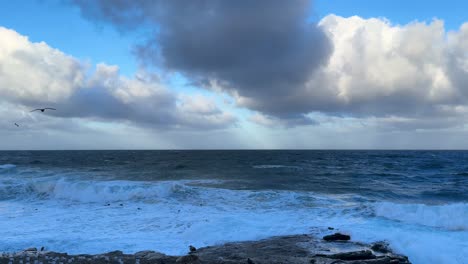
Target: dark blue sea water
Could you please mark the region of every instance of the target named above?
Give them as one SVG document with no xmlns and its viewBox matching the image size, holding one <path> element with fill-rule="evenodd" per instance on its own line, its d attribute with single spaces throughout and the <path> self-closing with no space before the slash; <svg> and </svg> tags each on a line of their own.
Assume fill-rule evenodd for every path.
<svg viewBox="0 0 468 264">
<path fill-rule="evenodd" d="M 468 151 L 266 151 L 34 151 L 0 152 L 0 251 L 14 251 L 33 246 L 45 246 L 51 250 L 75 253 L 96 253 L 118 249 L 127 252 L 149 249 L 175 254 L 184 253 L 188 244 L 203 246 L 230 241 L 258 239 L 270 236 L 307 233 L 317 235 L 326 234 L 328 225 L 351 234 L 354 240 L 369 242 L 386 239 L 394 249 L 409 256 L 412 263 L 463 263 L 468 257 Z"/>
</svg>

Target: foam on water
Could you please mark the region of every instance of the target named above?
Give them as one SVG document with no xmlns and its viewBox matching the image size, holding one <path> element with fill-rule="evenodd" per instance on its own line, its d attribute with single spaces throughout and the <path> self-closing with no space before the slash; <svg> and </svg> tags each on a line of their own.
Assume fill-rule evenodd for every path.
<svg viewBox="0 0 468 264">
<path fill-rule="evenodd" d="M 459 203 L 440 205 L 408 204 L 398 204 L 386 202 L 376 204 L 375 209 L 376 216 L 381 216 L 393 220 L 409 223 L 441 228 L 455 231 L 460 230 L 468 230 L 468 203 Z"/>
<path fill-rule="evenodd" d="M 311 195 L 290 193 L 268 192 L 234 191 L 187 185 L 195 183 L 165 182 L 154 183 L 128 182 L 103 182 L 99 183 L 83 182 L 73 183 L 64 189 L 65 181 L 59 180 L 53 189 L 46 188 L 50 193 L 42 199 L 16 199 L 1 203 L 0 228 L 5 231 L 0 239 L 0 248 L 11 251 L 34 245 L 40 246 L 44 245 L 49 249 L 74 253 L 97 253 L 118 248 L 130 252 L 147 249 L 154 249 L 172 254 L 181 254 L 186 252 L 187 245 L 205 246 L 228 241 L 256 239 L 276 235 L 308 233 L 312 227 L 311 223 L 321 216 L 325 219 L 330 215 L 327 211 L 312 205 L 325 203 Z M 108 206 L 104 203 L 110 200 L 119 201 Z M 280 213 L 277 208 L 283 209 Z M 101 187 L 90 187 L 97 185 Z"/>
<path fill-rule="evenodd" d="M 387 239 L 395 250 L 410 257 L 411 263 L 463 263 L 468 257 L 467 203 L 458 203 L 433 205 L 374 202 L 358 195 L 327 195 L 310 192 L 269 190 L 233 190 L 207 187 L 214 181 L 196 180 L 164 181 L 89 180 L 68 175 L 47 173 L 40 177 L 20 176 L 22 171 L 3 174 L 0 178 L 0 228 L 2 232 L 0 239 L 0 251 L 16 251 L 33 246 L 71 253 L 99 253 L 118 249 L 130 253 L 147 249 L 160 251 L 169 254 L 185 254 L 190 244 L 200 247 L 232 241 L 252 240 L 273 236 L 309 233 L 320 236 L 328 233 L 327 226 L 333 226 L 340 232 L 351 233 L 353 240 L 370 242 Z"/>
<path fill-rule="evenodd" d="M 52 181 L 45 181 L 31 184 L 31 189 L 45 197 L 50 198 L 68 200 L 85 203 L 90 203 L 126 201 L 132 202 L 145 201 L 150 201 L 163 198 L 168 197 L 176 193 L 182 194 L 186 192 L 191 192 L 189 188 L 181 182 L 161 182 L 157 184 L 149 182 L 110 181 L 71 181 L 63 179 Z"/>
</svg>

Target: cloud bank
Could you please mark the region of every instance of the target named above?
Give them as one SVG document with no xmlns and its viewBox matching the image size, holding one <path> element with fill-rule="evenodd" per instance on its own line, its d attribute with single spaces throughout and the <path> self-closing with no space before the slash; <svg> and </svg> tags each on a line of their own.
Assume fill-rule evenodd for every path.
<svg viewBox="0 0 468 264">
<path fill-rule="evenodd" d="M 45 113 L 56 117 L 77 118 L 85 118 L 98 121 L 111 122 L 117 121 L 131 123 L 146 127 L 172 129 L 220 129 L 232 126 L 237 121 L 234 116 L 219 109 L 211 98 L 201 96 L 189 97 L 183 94 L 176 93 L 165 87 L 156 75 L 141 71 L 132 78 L 128 78 L 120 75 L 118 66 L 107 65 L 102 63 L 93 68 L 88 67 L 77 59 L 63 53 L 49 46 L 45 43 L 32 43 L 25 37 L 12 30 L 0 27 L 0 103 L 9 105 L 10 115 L 15 111 L 27 111 L 27 109 L 45 106 L 56 107 L 60 111 L 51 111 Z"/>
<path fill-rule="evenodd" d="M 212 1 L 208 0 L 190 1 L 88 1 L 74 0 L 86 18 L 110 24 L 123 31 L 144 29 L 152 33 L 136 47 L 136 55 L 141 61 L 164 70 L 180 72 L 202 87 L 230 93 L 236 100 L 237 106 L 246 107 L 257 112 L 250 120 L 262 124 L 302 125 L 314 123 L 308 114 L 318 112 L 332 116 L 371 117 L 397 121 L 391 126 L 406 128 L 421 128 L 462 125 L 467 116 L 468 46 L 468 23 L 463 24 L 458 31 L 447 32 L 441 20 L 429 22 L 415 22 L 405 25 L 395 25 L 384 19 L 376 18 L 364 19 L 356 16 L 345 18 L 330 14 L 317 23 L 311 21 L 312 1 Z"/>
<path fill-rule="evenodd" d="M 103 23 L 109 23 L 124 32 L 130 30 L 149 32 L 135 47 L 136 57 L 149 67 L 130 78 L 120 75 L 118 66 L 102 63 L 91 66 L 44 43 L 33 43 L 15 31 L 0 27 L 0 104 L 2 116 L 11 115 L 12 111 L 23 111 L 40 106 L 57 107 L 60 111 L 46 113 L 51 117 L 89 120 L 103 122 L 122 122 L 141 127 L 187 131 L 231 128 L 238 121 L 235 116 L 218 107 L 213 98 L 175 92 L 156 72 L 180 73 L 196 85 L 220 93 L 227 93 L 233 97 L 237 107 L 250 109 L 254 112 L 248 120 L 271 129 L 279 127 L 300 127 L 310 125 L 337 128 L 343 122 L 351 122 L 354 128 L 372 127 L 377 132 L 386 131 L 440 130 L 450 128 L 462 128 L 468 119 L 468 23 L 462 24 L 458 30 L 446 32 L 442 20 L 396 25 L 382 18 L 344 17 L 329 15 L 316 22 L 311 19 L 312 1 L 176 1 L 83 1 L 77 0 L 73 3 L 79 7 L 86 18 Z M 55 122 L 49 122 L 51 127 L 65 129 Z M 8 116 L 1 121 L 7 126 L 11 123 Z"/>
<path fill-rule="evenodd" d="M 202 87 L 214 89 L 218 88 L 240 98 L 239 105 L 283 118 L 299 119 L 308 111 L 307 106 L 294 104 L 304 89 L 309 77 L 318 68 L 326 63 L 332 49 L 331 44 L 322 29 L 315 23 L 309 21 L 311 2 L 306 0 L 282 1 L 283 0 L 237 1 L 197 0 L 191 1 L 82 1 L 74 1 L 81 9 L 84 16 L 93 20 L 109 22 L 121 30 L 133 30 L 144 27 L 151 32 L 146 40 L 136 48 L 136 54 L 141 61 L 168 71 L 179 71 Z"/>
</svg>

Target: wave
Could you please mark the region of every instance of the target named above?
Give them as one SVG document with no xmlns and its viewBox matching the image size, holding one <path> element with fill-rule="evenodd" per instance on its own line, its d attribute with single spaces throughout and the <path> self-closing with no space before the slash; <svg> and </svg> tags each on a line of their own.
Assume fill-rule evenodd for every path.
<svg viewBox="0 0 468 264">
<path fill-rule="evenodd" d="M 172 197 L 179 197 L 188 196 L 195 191 L 193 188 L 180 182 L 160 182 L 156 183 L 152 182 L 112 181 L 72 181 L 61 178 L 61 179 L 24 180 L 19 180 L 0 183 L 0 198 L 33 199 L 54 199 L 75 201 L 85 203 L 107 202 L 128 201 L 145 201 L 149 202 Z"/>
<path fill-rule="evenodd" d="M 3 170 L 8 170 L 16 168 L 16 165 L 12 164 L 0 164 L 0 171 Z"/>
<path fill-rule="evenodd" d="M 457 231 L 464 230 L 468 230 L 468 203 L 456 203 L 440 205 L 410 204 L 399 204 L 388 202 L 383 202 L 379 203 L 376 203 L 374 207 L 376 216 L 407 223 L 427 226 L 440 228 Z"/>
<path fill-rule="evenodd" d="M 72 201 L 82 203 L 106 203 L 110 202 L 153 203 L 172 203 L 203 204 L 218 207 L 241 208 L 259 208 L 271 210 L 276 208 L 291 209 L 291 210 L 309 208 L 327 208 L 334 207 L 340 210 L 350 209 L 345 200 L 354 199 L 346 196 L 330 196 L 307 192 L 267 190 L 258 191 L 250 190 L 234 190 L 212 187 L 216 181 L 218 187 L 223 182 L 216 180 L 197 180 L 157 181 L 148 182 L 140 181 L 123 181 L 115 180 L 109 181 L 71 180 L 66 178 L 20 179 L 16 178 L 0 182 L 0 199 L 30 200 L 57 200 Z"/>
<path fill-rule="evenodd" d="M 279 165 L 272 165 L 266 164 L 264 165 L 256 165 L 252 166 L 253 168 L 258 169 L 277 169 L 281 168 L 292 169 L 302 169 L 302 168 L 297 166 Z"/>
<path fill-rule="evenodd" d="M 385 239 L 397 250 L 408 255 L 414 263 L 431 263 L 430 259 L 436 259 L 435 263 L 459 263 L 450 260 L 454 255 L 464 260 L 468 253 L 464 251 L 466 234 L 467 204 L 430 205 L 414 204 L 398 204 L 386 202 L 374 203 L 358 195 L 324 195 L 311 192 L 264 190 L 232 190 L 209 187 L 213 180 L 195 180 L 144 182 L 140 181 L 102 181 L 81 179 L 70 177 L 56 177 L 29 179 L 3 177 L 0 182 L 0 196 L 2 189 L 17 193 L 15 199 L 5 202 L 3 206 L 10 206 L 15 210 L 4 210 L 5 214 L 0 214 L 0 229 L 5 230 L 5 236 L 12 238 L 7 242 L 0 240 L 0 249 L 17 250 L 43 241 L 43 233 L 52 234 L 58 239 L 48 242 L 45 246 L 52 249 L 78 253 L 96 253 L 123 247 L 132 252 L 146 249 L 149 245 L 156 250 L 169 254 L 181 254 L 185 252 L 187 242 L 199 246 L 206 246 L 222 242 L 259 239 L 271 236 L 310 233 L 319 236 L 330 233 L 326 228 L 331 225 L 341 232 L 350 233 L 355 241 L 371 242 Z M 80 243 L 69 243 L 70 237 L 75 238 Z M 158 243 L 147 237 L 158 237 Z M 112 206 L 102 206 L 109 202 Z"/>
</svg>

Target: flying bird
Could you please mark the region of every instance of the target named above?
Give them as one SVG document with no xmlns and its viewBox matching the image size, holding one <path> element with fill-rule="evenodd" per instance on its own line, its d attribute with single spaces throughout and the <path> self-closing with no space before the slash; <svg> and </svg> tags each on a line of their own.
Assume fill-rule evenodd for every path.
<svg viewBox="0 0 468 264">
<path fill-rule="evenodd" d="M 20 126 L 16 123 L 13 124 L 18 127 Z"/>
<path fill-rule="evenodd" d="M 29 112 L 32 112 L 39 111 L 44 112 L 46 110 L 57 110 L 54 108 L 38 108 L 40 109 L 35 109 Z"/>
</svg>

